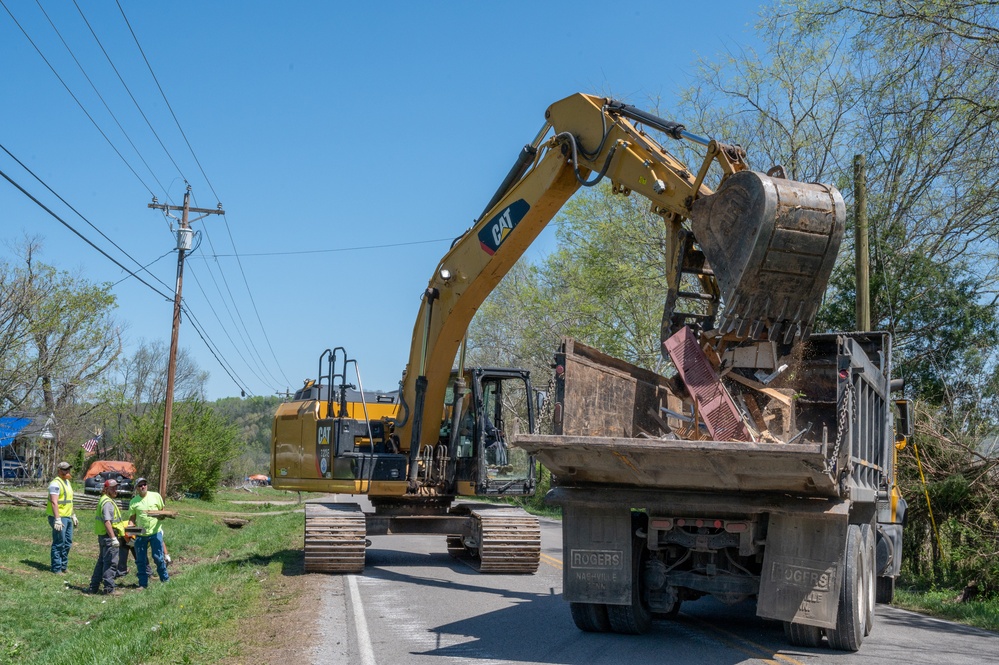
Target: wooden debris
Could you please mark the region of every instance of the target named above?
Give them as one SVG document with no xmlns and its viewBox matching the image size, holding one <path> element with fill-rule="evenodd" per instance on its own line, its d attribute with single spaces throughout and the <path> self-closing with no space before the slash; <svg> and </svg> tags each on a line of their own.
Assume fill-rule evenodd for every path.
<svg viewBox="0 0 999 665">
<path fill-rule="evenodd" d="M 178 515 L 177 511 L 165 510 L 158 510 L 156 511 L 148 511 L 146 514 L 151 517 L 158 519 L 162 519 L 166 518 L 175 519 Z"/>
<path fill-rule="evenodd" d="M 777 389 L 770 388 L 759 382 L 741 375 L 735 372 L 730 372 L 725 378 L 735 381 L 745 386 L 757 391 L 782 403 L 787 406 L 791 406 L 791 396 Z"/>
<path fill-rule="evenodd" d="M 0 489 L 0 494 L 4 495 L 13 499 L 15 503 L 23 504 L 43 508 L 47 507 L 45 503 L 35 501 L 1 490 Z"/>
</svg>

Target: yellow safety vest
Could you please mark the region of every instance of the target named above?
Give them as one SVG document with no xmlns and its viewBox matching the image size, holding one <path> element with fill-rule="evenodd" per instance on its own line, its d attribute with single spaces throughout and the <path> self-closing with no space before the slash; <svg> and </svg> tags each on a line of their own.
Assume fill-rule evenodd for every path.
<svg viewBox="0 0 999 665">
<path fill-rule="evenodd" d="M 113 511 L 112 526 L 116 527 L 118 523 L 122 521 L 119 507 L 117 501 L 104 494 L 102 494 L 99 500 L 96 515 L 95 533 L 99 536 L 107 536 L 107 532 L 104 524 L 103 513 L 103 507 L 107 502 L 111 502 L 113 506 Z"/>
<path fill-rule="evenodd" d="M 59 482 L 60 490 L 58 497 L 59 517 L 70 517 L 73 513 L 73 491 L 70 483 L 57 476 L 52 482 Z M 46 505 L 46 515 L 54 517 L 52 509 L 51 500 Z"/>
</svg>

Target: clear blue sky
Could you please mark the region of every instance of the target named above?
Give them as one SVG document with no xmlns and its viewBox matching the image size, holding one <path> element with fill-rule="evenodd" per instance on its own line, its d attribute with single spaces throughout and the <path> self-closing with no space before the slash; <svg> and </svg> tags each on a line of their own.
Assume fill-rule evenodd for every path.
<svg viewBox="0 0 999 665">
<path fill-rule="evenodd" d="M 118 1 L 187 139 L 179 130 L 114 0 L 79 2 L 87 20 L 148 120 L 148 126 L 73 3 L 42 2 L 47 18 L 36 3 L 3 0 L 0 17 L 3 102 L 0 106 L 0 143 L 140 264 L 152 264 L 147 281 L 172 296 L 176 267 L 175 241 L 162 214 L 147 207 L 154 193 L 161 203 L 181 204 L 187 178 L 198 207 L 213 208 L 220 201 L 227 213 L 194 223 L 203 241 L 186 263 L 184 300 L 238 379 L 231 379 L 185 318 L 180 342 L 211 375 L 207 397 L 274 394 L 315 376 L 320 351 L 341 345 L 358 361 L 365 389 L 394 389 L 400 379 L 421 294 L 439 258 L 482 210 L 519 151 L 540 130 L 547 105 L 578 91 L 614 96 L 641 106 L 660 96 L 668 109 L 675 92 L 689 84 L 694 59 L 754 44 L 755 0 L 618 4 L 591 1 L 419 3 Z M 173 304 L 129 276 L 2 179 L 2 257 L 27 234 L 44 243 L 40 260 L 95 282 L 113 282 L 129 352 L 141 339 L 169 341 Z M 138 267 L 1 150 L 0 169 L 88 238 L 132 270 Z M 535 258 L 552 248 L 548 232 L 531 251 Z M 122 127 L 122 132 L 72 57 L 77 59 Z M 111 141 L 113 148 L 70 95 L 60 77 Z M 690 127 L 693 132 L 711 135 L 710 128 Z"/>
</svg>

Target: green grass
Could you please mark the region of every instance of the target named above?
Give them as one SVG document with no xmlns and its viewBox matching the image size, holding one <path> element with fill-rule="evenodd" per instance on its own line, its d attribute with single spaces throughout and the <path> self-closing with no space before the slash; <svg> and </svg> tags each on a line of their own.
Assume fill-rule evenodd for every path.
<svg viewBox="0 0 999 665">
<path fill-rule="evenodd" d="M 956 601 L 961 593 L 961 589 L 931 589 L 903 588 L 899 586 L 896 591 L 892 605 L 936 617 L 994 631 L 999 631 L 999 598 L 991 598 L 961 603 Z"/>
<path fill-rule="evenodd" d="M 75 534 L 66 577 L 49 573 L 50 530 L 42 509 L 0 506 L 0 634 L 0 662 L 15 665 L 40 663 L 81 665 L 115 662 L 144 663 L 214 663 L 239 652 L 238 621 L 259 612 L 266 601 L 267 580 L 276 576 L 301 574 L 302 516 L 298 505 L 263 504 L 269 507 L 230 503 L 234 501 L 295 501 L 298 495 L 265 488 L 252 492 L 223 492 L 212 502 L 189 500 L 169 502 L 166 508 L 179 511 L 179 518 L 165 521 L 166 542 L 172 558 L 170 583 L 164 585 L 153 579 L 147 591 L 137 591 L 134 561 L 120 598 L 85 595 L 98 550 L 90 511 L 78 511 L 80 525 Z M 220 517 L 237 513 L 251 522 L 238 530 L 225 527 Z M 279 513 L 271 515 L 253 515 L 254 511 Z"/>
</svg>

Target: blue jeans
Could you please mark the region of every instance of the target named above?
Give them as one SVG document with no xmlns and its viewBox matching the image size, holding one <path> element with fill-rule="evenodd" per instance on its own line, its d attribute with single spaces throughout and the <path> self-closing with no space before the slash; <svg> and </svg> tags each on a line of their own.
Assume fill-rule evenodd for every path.
<svg viewBox="0 0 999 665">
<path fill-rule="evenodd" d="M 72 545 L 73 537 L 73 523 L 71 517 L 61 517 L 62 531 L 56 531 L 53 527 L 52 529 L 51 562 L 51 572 L 56 573 L 67 571 L 68 557 Z M 56 517 L 48 516 L 50 527 L 54 526 Z"/>
<path fill-rule="evenodd" d="M 134 550 L 139 586 L 145 588 L 148 584 L 149 569 L 148 556 L 150 552 L 161 582 L 167 582 L 169 578 L 164 557 L 163 536 L 162 531 L 148 536 L 138 536 L 135 540 Z"/>
</svg>

